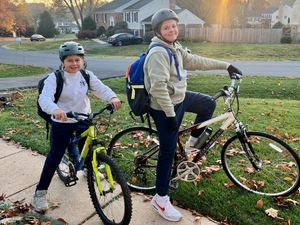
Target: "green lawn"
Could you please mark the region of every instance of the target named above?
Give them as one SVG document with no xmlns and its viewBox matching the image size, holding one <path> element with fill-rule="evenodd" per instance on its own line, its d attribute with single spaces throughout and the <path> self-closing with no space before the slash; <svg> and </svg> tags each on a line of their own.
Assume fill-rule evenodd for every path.
<svg viewBox="0 0 300 225">
<path fill-rule="evenodd" d="M 252 44 L 230 43 L 209 43 L 183 42 L 181 44 L 191 50 L 193 53 L 208 57 L 225 60 L 261 60 L 265 61 L 272 60 L 278 61 L 285 60 L 291 60 L 300 61 L 300 44 Z M 69 40 L 73 40 L 78 41 L 85 47 L 87 55 L 103 57 L 109 56 L 122 57 L 136 57 L 147 50 L 148 44 L 102 48 L 99 43 L 99 48 L 95 47 L 96 42 L 89 40 L 79 40 L 70 38 Z M 23 41 L 21 45 L 15 44 L 9 44 L 8 47 L 13 49 L 28 50 L 57 50 L 60 44 L 69 39 L 65 36 L 64 38 L 60 38 L 48 40 L 45 42 L 37 42 Z"/>
<path fill-rule="evenodd" d="M 224 221 L 236 225 L 280 225 L 285 224 L 300 225 L 300 209 L 299 205 L 300 199 L 299 193 L 288 197 L 296 202 L 285 206 L 276 203 L 275 199 L 263 197 L 248 193 L 235 187 L 226 188 L 224 184 L 229 180 L 221 169 L 210 176 L 204 178 L 198 183 L 180 183 L 180 189 L 171 192 L 171 196 L 180 205 L 212 217 L 219 221 Z M 250 130 L 264 131 L 275 135 L 288 142 L 300 156 L 300 134 L 298 122 L 300 117 L 300 78 L 261 77 L 245 76 L 240 89 L 240 105 L 241 111 L 238 118 L 247 125 Z M 24 98 L 13 101 L 14 107 L 0 107 L 0 137 L 18 142 L 23 146 L 39 151 L 43 154 L 47 154 L 49 143 L 46 139 L 45 123 L 37 115 L 35 106 L 37 95 L 37 89 L 26 89 L 21 91 Z M 282 45 L 248 44 L 183 43 L 195 53 L 219 59 L 234 60 L 300 60 L 300 44 Z M 108 115 L 101 117 L 102 124 L 110 125 L 106 133 L 100 136 L 108 143 L 112 136 L 122 129 L 136 125 L 143 125 L 130 117 L 124 89 L 124 78 L 116 78 L 103 81 L 116 92 L 124 103 L 121 109 L 114 113 L 110 122 Z M 198 91 L 212 95 L 229 82 L 228 76 L 196 75 L 189 76 L 188 83 L 189 90 Z M 96 44 L 92 41 L 81 42 L 87 50 L 87 54 L 100 57 L 107 56 L 137 57 L 141 53 L 147 49 L 147 45 L 100 48 L 88 47 Z M 11 48 L 30 50 L 57 50 L 59 45 L 70 37 L 62 37 L 65 39 L 49 40 L 37 43 L 25 42 L 20 45 L 10 45 Z M 23 72 L 24 67 L 0 64 L 0 74 L 8 74 L 8 70 L 16 70 L 9 76 L 16 76 Z M 277 220 L 268 216 L 264 211 L 270 208 L 278 210 L 278 216 L 284 219 Z M 220 156 L 219 152 L 209 153 L 207 157 L 210 164 L 215 165 Z M 105 104 L 92 97 L 92 103 L 94 110 Z M 189 124 L 193 116 L 187 113 L 184 118 L 183 125 Z M 219 100 L 215 115 L 223 110 L 222 101 Z M 40 74 L 40 70 L 35 72 L 31 66 L 28 75 Z M 261 205 L 256 204 L 260 200 Z"/>
<path fill-rule="evenodd" d="M 0 63 L 0 78 L 9 77 L 25 77 L 27 76 L 44 74 L 49 70 L 47 68 L 41 67 L 37 67 L 26 65 L 20 65 L 8 64 Z"/>
<path fill-rule="evenodd" d="M 263 197 L 248 193 L 235 187 L 226 188 L 224 184 L 229 181 L 224 172 L 220 170 L 203 179 L 196 185 L 192 183 L 180 183 L 180 189 L 171 192 L 171 196 L 181 206 L 192 209 L 212 217 L 219 221 L 227 221 L 236 225 L 268 225 L 272 224 L 279 225 L 284 224 L 266 215 L 265 210 L 272 208 L 279 210 L 278 216 L 282 217 L 284 221 L 290 220 L 290 225 L 300 225 L 300 207 L 296 205 L 279 206 L 273 198 Z M 300 145 L 299 141 L 300 134 L 297 122 L 300 117 L 300 78 L 291 78 L 245 77 L 242 83 L 240 94 L 241 111 L 239 118 L 252 130 L 259 130 L 274 134 L 286 141 L 300 154 Z M 19 142 L 26 147 L 39 151 L 43 154 L 47 153 L 49 144 L 46 139 L 45 124 L 36 114 L 36 108 L 32 107 L 36 102 L 36 89 L 31 89 L 22 90 L 23 99 L 12 101 L 16 106 L 0 108 L 0 136 L 8 140 Z M 127 104 L 125 102 L 121 109 L 116 112 L 109 122 L 107 114 L 101 118 L 102 124 L 111 124 L 106 133 L 100 135 L 108 143 L 111 137 L 120 130 L 140 123 L 132 121 Z M 228 84 L 228 76 L 194 75 L 188 80 L 189 89 L 210 94 L 217 92 L 223 85 Z M 103 81 L 117 92 L 121 100 L 126 101 L 123 86 L 124 78 L 117 78 Z M 220 157 L 219 152 L 207 156 L 212 166 Z M 192 114 L 186 114 L 183 125 L 188 124 L 192 119 Z M 288 197 L 294 201 L 300 203 L 300 196 L 295 194 Z M 99 104 L 104 105 L 92 97 L 93 108 L 99 108 Z M 216 112 L 221 113 L 223 106 L 220 100 Z M 256 202 L 261 199 L 263 207 L 258 207 Z"/>
</svg>

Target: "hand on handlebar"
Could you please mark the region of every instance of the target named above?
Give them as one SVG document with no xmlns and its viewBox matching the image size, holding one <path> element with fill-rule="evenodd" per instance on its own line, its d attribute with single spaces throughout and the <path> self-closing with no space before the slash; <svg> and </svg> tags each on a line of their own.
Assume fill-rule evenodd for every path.
<svg viewBox="0 0 300 225">
<path fill-rule="evenodd" d="M 115 110 L 116 108 L 116 110 L 120 108 L 121 106 L 121 102 L 117 97 L 113 97 L 110 101 L 110 102 L 113 106 Z"/>
<path fill-rule="evenodd" d="M 229 74 L 230 78 L 234 78 L 238 79 L 239 77 L 243 75 L 241 71 L 237 68 L 232 65 L 229 65 L 228 69 L 227 67 L 227 70 Z"/>
<path fill-rule="evenodd" d="M 57 120 L 66 121 L 68 116 L 66 114 L 62 109 L 56 109 L 53 113 L 54 118 Z"/>
</svg>

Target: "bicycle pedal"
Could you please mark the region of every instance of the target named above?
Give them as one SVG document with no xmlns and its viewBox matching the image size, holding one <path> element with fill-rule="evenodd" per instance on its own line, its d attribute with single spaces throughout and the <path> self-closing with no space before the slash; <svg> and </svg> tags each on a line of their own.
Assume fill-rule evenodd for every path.
<svg viewBox="0 0 300 225">
<path fill-rule="evenodd" d="M 77 184 L 77 180 L 79 180 L 77 176 L 73 177 L 68 177 L 68 178 L 64 183 L 66 187 L 70 187 L 76 185 Z"/>
</svg>

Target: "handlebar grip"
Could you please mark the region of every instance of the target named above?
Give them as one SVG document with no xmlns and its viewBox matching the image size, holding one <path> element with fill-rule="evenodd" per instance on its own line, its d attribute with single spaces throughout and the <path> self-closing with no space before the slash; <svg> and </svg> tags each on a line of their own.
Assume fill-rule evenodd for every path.
<svg viewBox="0 0 300 225">
<path fill-rule="evenodd" d="M 222 90 L 220 90 L 217 94 L 212 97 L 212 100 L 215 101 L 219 98 L 219 97 L 224 96 L 224 91 Z"/>
<path fill-rule="evenodd" d="M 66 114 L 68 118 L 75 118 L 74 112 L 70 111 L 71 112 L 67 112 Z"/>
</svg>

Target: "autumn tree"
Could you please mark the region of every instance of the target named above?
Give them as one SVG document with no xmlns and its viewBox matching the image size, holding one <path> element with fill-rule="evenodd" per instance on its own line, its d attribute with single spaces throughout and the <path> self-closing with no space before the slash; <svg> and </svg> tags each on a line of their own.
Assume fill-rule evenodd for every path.
<svg viewBox="0 0 300 225">
<path fill-rule="evenodd" d="M 0 29 L 7 32 L 13 31 L 15 22 L 15 18 L 12 11 L 13 4 L 10 1 L 6 0 L 0 0 Z"/>
<path fill-rule="evenodd" d="M 28 8 L 26 3 L 25 0 L 20 1 L 14 1 L 15 3 L 13 4 L 19 3 L 13 7 L 13 10 L 12 10 L 15 17 L 15 30 L 20 36 L 20 34 L 24 34 L 29 26 L 29 22 L 31 19 L 31 15 Z"/>
<path fill-rule="evenodd" d="M 24 0 L 10 1 L 12 0 L 0 0 L 0 29 L 6 32 L 18 31 L 22 33 L 25 32 L 28 26 L 30 18 L 30 14 L 28 10 L 27 5 Z"/>
</svg>

